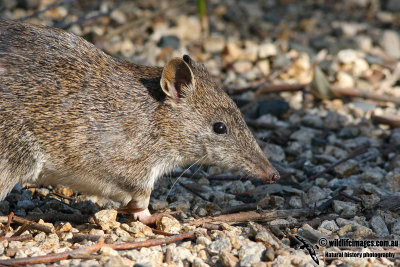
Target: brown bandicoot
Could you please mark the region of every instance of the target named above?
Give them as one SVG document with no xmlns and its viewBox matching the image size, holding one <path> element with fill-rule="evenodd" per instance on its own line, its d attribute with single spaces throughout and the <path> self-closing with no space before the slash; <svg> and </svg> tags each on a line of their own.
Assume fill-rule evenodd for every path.
<svg viewBox="0 0 400 267">
<path fill-rule="evenodd" d="M 66 185 L 83 193 L 105 196 L 126 205 L 125 210 L 144 220 L 150 216 L 147 208 L 154 183 L 160 176 L 176 167 L 195 163 L 212 164 L 239 170 L 268 182 L 275 182 L 280 176 L 263 153 L 248 128 L 238 108 L 223 90 L 217 87 L 204 66 L 195 62 L 188 55 L 170 60 L 163 68 L 142 66 L 111 57 L 76 35 L 57 29 L 10 21 L 0 20 L 0 200 L 4 198 L 16 183 L 35 182 L 39 184 Z"/>
</svg>

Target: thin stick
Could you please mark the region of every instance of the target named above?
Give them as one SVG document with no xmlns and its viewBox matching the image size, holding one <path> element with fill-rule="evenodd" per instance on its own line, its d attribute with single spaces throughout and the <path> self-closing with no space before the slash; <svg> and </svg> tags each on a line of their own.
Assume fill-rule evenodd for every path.
<svg viewBox="0 0 400 267">
<path fill-rule="evenodd" d="M 335 94 L 340 96 L 353 97 L 351 98 L 357 97 L 379 101 L 391 102 L 396 104 L 400 104 L 400 98 L 384 94 L 378 94 L 369 92 L 361 89 L 353 88 L 344 88 L 332 86 L 331 89 Z"/>
<path fill-rule="evenodd" d="M 20 235 L 27 230 L 31 228 L 31 224 L 28 222 L 24 223 L 13 235 L 14 236 L 18 236 Z"/>
<path fill-rule="evenodd" d="M 25 224 L 29 224 L 31 228 L 37 230 L 47 233 L 52 233 L 53 231 L 53 229 L 51 227 L 41 224 L 31 221 L 21 217 L 15 216 L 13 216 L 12 221 L 23 225 Z M 7 218 L 5 217 L 7 216 L 0 216 L 0 223 L 4 223 Z"/>
<path fill-rule="evenodd" d="M 16 236 L 6 237 L 2 240 L 13 241 L 23 241 L 28 240 L 33 238 L 32 234 L 26 234 L 24 235 Z"/>
<path fill-rule="evenodd" d="M 252 211 L 242 212 L 222 215 L 214 217 L 207 217 L 196 220 L 191 223 L 194 225 L 201 225 L 205 223 L 218 222 L 237 223 L 241 222 L 256 221 L 268 221 L 280 218 L 287 218 L 288 216 L 297 217 L 308 215 L 310 211 L 309 209 L 293 209 L 291 210 L 276 210 L 260 212 Z"/>
<path fill-rule="evenodd" d="M 12 221 L 14 216 L 14 212 L 11 212 L 8 217 L 7 220 L 7 224 L 5 228 L 0 235 L 0 240 L 2 240 L 6 237 L 5 236 L 8 232 Z"/>
<path fill-rule="evenodd" d="M 41 219 L 47 222 L 65 221 L 72 222 L 79 224 L 88 223 L 92 223 L 94 222 L 92 216 L 88 215 L 73 214 L 59 213 L 55 213 L 53 214 L 47 214 L 31 215 L 27 215 L 25 218 L 30 220 L 37 221 Z"/>
<path fill-rule="evenodd" d="M 49 263 L 67 259 L 74 255 L 78 255 L 89 254 L 97 252 L 101 247 L 109 247 L 115 250 L 123 250 L 146 247 L 149 247 L 176 242 L 186 239 L 191 239 L 195 237 L 194 232 L 189 232 L 184 234 L 176 235 L 164 238 L 152 239 L 144 241 L 134 242 L 129 242 L 118 244 L 104 244 L 104 238 L 101 238 L 99 242 L 95 245 L 77 249 L 76 250 L 59 253 L 50 254 L 43 256 L 20 258 L 4 260 L 0 260 L 0 265 L 10 265 L 14 266 L 19 265 L 28 265 L 44 263 Z"/>
<path fill-rule="evenodd" d="M 316 174 L 309 178 L 309 180 L 313 180 L 330 171 L 336 167 L 337 166 L 349 160 L 367 152 L 368 151 L 368 147 L 362 147 L 358 149 L 357 149 L 351 153 L 345 158 L 338 161 L 334 163 L 330 166 L 322 171 Z"/>
<path fill-rule="evenodd" d="M 385 115 L 375 115 L 373 112 L 371 115 L 372 122 L 373 121 L 377 123 L 386 124 L 390 126 L 395 128 L 396 127 L 400 127 L 400 121 L 399 117 L 395 116 Z"/>
</svg>

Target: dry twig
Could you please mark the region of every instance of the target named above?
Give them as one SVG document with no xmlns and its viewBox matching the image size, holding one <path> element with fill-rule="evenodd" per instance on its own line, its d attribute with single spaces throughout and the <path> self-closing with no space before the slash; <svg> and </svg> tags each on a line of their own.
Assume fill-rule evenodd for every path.
<svg viewBox="0 0 400 267">
<path fill-rule="evenodd" d="M 41 231 L 46 233 L 50 233 L 52 232 L 52 228 L 48 226 L 34 222 L 24 218 L 16 216 L 12 216 L 12 221 L 23 225 L 25 224 L 29 225 L 31 229 L 33 229 Z M 5 223 L 7 220 L 8 222 L 8 216 L 0 216 L 0 223 Z"/>
<path fill-rule="evenodd" d="M 396 116 L 392 115 L 375 115 L 373 112 L 371 115 L 371 120 L 377 123 L 386 124 L 392 127 L 400 127 L 400 118 Z"/>
<path fill-rule="evenodd" d="M 13 241 L 23 241 L 28 240 L 33 238 L 32 234 L 24 234 L 26 235 L 22 235 L 16 236 L 14 235 L 10 237 L 6 237 L 2 240 Z"/>
<path fill-rule="evenodd" d="M 27 265 L 45 263 L 49 263 L 67 259 L 74 258 L 77 254 L 78 256 L 91 254 L 97 252 L 100 248 L 105 247 L 109 247 L 115 250 L 123 250 L 154 246 L 176 242 L 186 239 L 191 239 L 195 237 L 194 232 L 189 232 L 184 234 L 176 235 L 164 238 L 150 239 L 145 241 L 133 242 L 129 242 L 117 244 L 105 244 L 103 238 L 95 245 L 77 249 L 76 250 L 59 253 L 50 254 L 43 256 L 32 257 L 11 259 L 4 260 L 0 260 L 0 265 L 9 265 L 13 266 L 20 265 Z"/>
<path fill-rule="evenodd" d="M 5 228 L 0 235 L 0 240 L 2 240 L 6 237 L 5 236 L 8 232 L 12 221 L 14 216 L 14 212 L 11 212 L 7 218 L 7 223 Z"/>
<path fill-rule="evenodd" d="M 194 225 L 201 225 L 205 223 L 218 222 L 235 223 L 253 221 L 268 221 L 280 218 L 285 218 L 289 216 L 296 217 L 305 216 L 309 214 L 310 210 L 308 209 L 292 209 L 290 210 L 276 210 L 259 212 L 253 211 L 242 212 L 230 214 L 226 214 L 218 216 L 212 217 L 207 217 L 196 220 L 191 223 Z"/>
<path fill-rule="evenodd" d="M 88 223 L 94 223 L 92 216 L 88 215 L 72 214 L 60 213 L 56 213 L 52 214 L 46 213 L 48 214 L 28 215 L 25 218 L 30 220 L 37 221 L 41 219 L 47 222 L 66 221 L 75 223 L 79 224 Z"/>
</svg>

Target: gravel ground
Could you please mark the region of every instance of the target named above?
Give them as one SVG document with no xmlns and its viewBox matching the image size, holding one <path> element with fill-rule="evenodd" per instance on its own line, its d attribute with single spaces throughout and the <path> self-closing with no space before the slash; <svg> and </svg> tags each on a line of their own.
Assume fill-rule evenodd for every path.
<svg viewBox="0 0 400 267">
<path fill-rule="evenodd" d="M 30 222 L 14 219 L 10 229 L 0 241 L 0 264 L 7 264 L 6 260 L 72 251 L 99 243 L 114 244 L 164 238 L 168 234 L 194 233 L 193 238 L 156 246 L 120 250 L 116 247 L 104 246 L 95 253 L 77 253 L 52 264 L 56 266 L 286 266 L 316 266 L 311 255 L 314 251 L 320 265 L 339 266 L 394 266 L 400 264 L 398 244 L 351 247 L 326 246 L 320 241 L 336 239 L 400 241 L 400 153 L 400 128 L 392 128 L 387 124 L 377 124 L 374 115 L 399 118 L 400 40 L 400 4 L 397 0 L 301 1 L 288 0 L 250 1 L 208 1 L 210 36 L 202 41 L 201 23 L 197 17 L 195 2 L 174 1 L 126 1 L 106 16 L 69 26 L 92 7 L 92 1 L 63 5 L 27 20 L 33 23 L 64 26 L 69 30 L 84 37 L 108 53 L 139 64 L 163 66 L 168 59 L 187 53 L 204 64 L 238 104 L 261 146 L 281 174 L 281 181 L 272 185 L 265 185 L 256 180 L 239 179 L 231 180 L 214 179 L 221 174 L 233 179 L 242 175 L 216 166 L 192 167 L 176 182 L 178 176 L 170 175 L 160 180 L 153 191 L 150 207 L 151 212 L 172 212 L 173 217 L 163 217 L 154 229 L 132 220 L 126 215 L 116 214 L 120 204 L 102 198 L 82 195 L 65 187 L 35 187 L 31 185 L 17 185 L 5 200 L 0 203 L 0 228 L 5 231 L 9 213 L 28 218 Z M 0 2 L 0 18 L 15 19 L 26 16 L 53 3 L 48 0 L 7 1 Z M 342 97 L 320 99 L 317 95 L 330 96 L 329 88 L 356 88 L 365 94 L 387 95 L 390 102 Z M 101 1 L 87 14 L 94 16 L 112 9 L 116 2 Z M 269 93 L 278 88 L 270 85 L 291 84 L 297 90 Z M 392 252 L 392 256 L 379 257 L 376 252 Z M 324 171 L 342 159 L 341 164 Z M 347 252 L 363 254 L 350 256 Z M 47 266 L 39 263 L 34 266 Z"/>
</svg>

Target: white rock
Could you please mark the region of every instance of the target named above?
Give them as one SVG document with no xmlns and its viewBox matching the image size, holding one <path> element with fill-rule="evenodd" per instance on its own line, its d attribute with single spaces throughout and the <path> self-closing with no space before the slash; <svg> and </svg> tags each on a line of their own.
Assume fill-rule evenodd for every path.
<svg viewBox="0 0 400 267">
<path fill-rule="evenodd" d="M 271 56 L 275 56 L 277 54 L 277 50 L 276 46 L 272 43 L 264 43 L 260 45 L 259 44 L 258 50 L 258 54 L 259 58 L 266 58 Z"/>
</svg>

